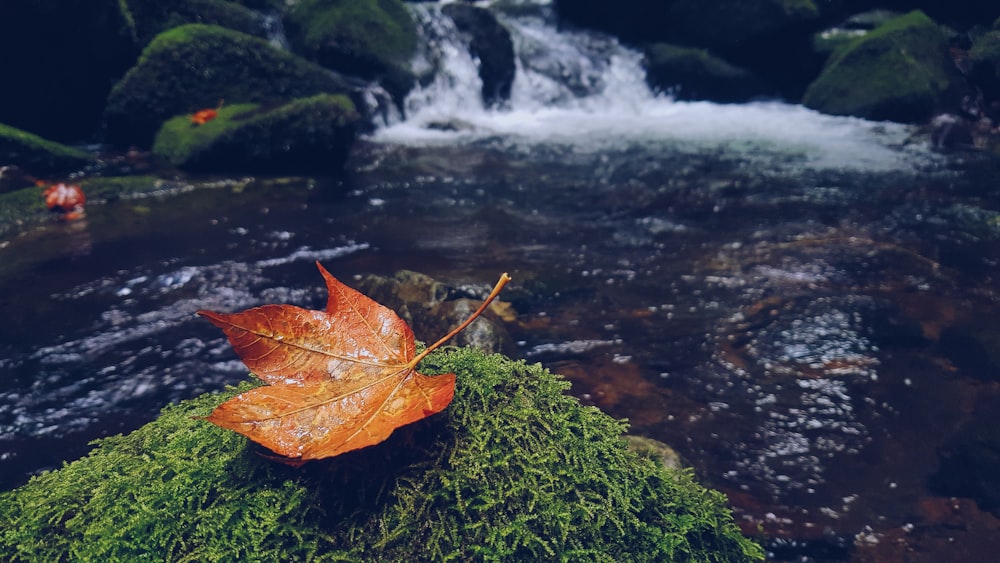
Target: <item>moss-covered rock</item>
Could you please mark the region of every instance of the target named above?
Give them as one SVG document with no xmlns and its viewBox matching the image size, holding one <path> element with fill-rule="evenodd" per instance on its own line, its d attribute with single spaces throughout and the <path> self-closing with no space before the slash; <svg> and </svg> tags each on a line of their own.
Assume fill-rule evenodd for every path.
<svg viewBox="0 0 1000 563">
<path fill-rule="evenodd" d="M 0 122 L 61 142 L 95 141 L 101 125 L 101 113 L 111 85 L 133 64 L 138 52 L 118 0 L 52 0 L 8 1 L 0 1 L 0 52 L 3 102 L 0 106 Z"/>
<path fill-rule="evenodd" d="M 385 443 L 293 470 L 256 455 L 244 438 L 197 419 L 239 389 L 166 408 L 160 418 L 127 436 L 102 440 L 92 454 L 57 471 L 37 476 L 22 488 L 0 495 L 0 556 L 7 560 L 134 560 L 138 558 L 209 561 L 381 560 L 744 561 L 762 559 L 761 549 L 740 535 L 721 494 L 704 489 L 693 481 L 690 472 L 668 470 L 628 451 L 621 436 L 624 425 L 562 394 L 568 384 L 541 368 L 463 348 L 431 355 L 421 366 L 426 373 L 453 371 L 459 376 L 456 398 L 445 412 L 397 432 Z"/>
<path fill-rule="evenodd" d="M 273 104 L 322 93 L 347 93 L 350 89 L 347 80 L 327 70 L 274 47 L 262 39 L 216 26 L 189 24 L 174 28 L 159 35 L 145 48 L 138 62 L 111 91 L 105 113 L 107 140 L 118 145 L 148 147 L 161 124 L 170 117 L 217 106 L 224 99 L 226 104 L 255 103 Z"/>
<path fill-rule="evenodd" d="M 325 67 L 347 74 L 378 81 L 399 101 L 413 85 L 415 79 L 408 69 L 408 64 L 416 49 L 416 26 L 410 14 L 400 0 L 301 0 L 291 7 L 284 17 L 284 26 L 293 50 Z"/>
<path fill-rule="evenodd" d="M 138 45 L 145 45 L 158 34 L 171 28 L 190 23 L 217 25 L 245 33 L 263 37 L 267 34 L 263 17 L 249 8 L 238 3 L 222 0 L 121 0 L 121 4 L 131 23 Z"/>
<path fill-rule="evenodd" d="M 64 175 L 70 172 L 79 170 L 94 163 L 94 158 L 88 153 L 0 123 L 0 166 L 14 165 L 38 178 L 51 178 Z"/>
<path fill-rule="evenodd" d="M 751 72 L 733 65 L 703 49 L 678 46 L 662 43 L 648 44 L 644 49 L 644 63 L 649 84 L 655 89 L 662 91 L 672 91 L 678 99 L 702 99 L 723 102 L 739 102 L 770 93 L 766 84 Z"/>
<path fill-rule="evenodd" d="M 918 122 L 928 119 L 934 112 L 958 109 L 961 94 L 966 90 L 964 80 L 949 56 L 948 45 L 941 28 L 919 10 L 890 20 L 869 33 L 853 41 L 833 54 L 821 74 L 808 88 L 803 98 L 803 105 L 825 113 L 857 116 L 872 119 L 905 122 Z"/>
<path fill-rule="evenodd" d="M 178 116 L 164 123 L 154 142 L 153 153 L 180 168 L 194 171 L 215 172 L 310 173 L 333 172 L 341 168 L 354 141 L 360 122 L 360 116 L 351 100 L 342 95 L 322 94 L 297 100 L 274 108 L 263 109 L 253 103 L 219 108 L 218 117 L 202 125 L 194 125 L 187 115 Z"/>
</svg>

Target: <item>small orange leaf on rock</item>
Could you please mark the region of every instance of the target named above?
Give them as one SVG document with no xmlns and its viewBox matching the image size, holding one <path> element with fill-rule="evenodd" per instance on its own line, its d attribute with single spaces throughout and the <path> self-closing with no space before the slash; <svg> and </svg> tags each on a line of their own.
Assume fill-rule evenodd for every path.
<svg viewBox="0 0 1000 563">
<path fill-rule="evenodd" d="M 216 109 L 203 109 L 192 114 L 190 120 L 193 125 L 203 125 L 217 117 L 218 113 Z"/>
<path fill-rule="evenodd" d="M 198 313 L 223 330 L 239 357 L 266 385 L 241 394 L 218 406 L 206 420 L 244 435 L 293 462 L 325 458 L 382 442 L 396 429 L 441 411 L 453 400 L 455 374 L 428 376 L 416 372 L 416 365 L 430 352 L 471 323 L 491 302 L 510 279 L 505 273 L 485 302 L 468 320 L 417 356 L 411 328 L 391 310 L 340 282 L 317 263 L 329 293 L 326 311 L 309 310 L 289 305 L 266 305 L 230 315 L 203 310 Z"/>
</svg>

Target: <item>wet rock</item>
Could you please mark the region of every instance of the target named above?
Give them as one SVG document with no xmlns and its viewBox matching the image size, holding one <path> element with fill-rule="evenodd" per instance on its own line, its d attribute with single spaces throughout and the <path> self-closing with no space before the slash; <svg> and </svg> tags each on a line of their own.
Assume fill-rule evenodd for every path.
<svg viewBox="0 0 1000 563">
<path fill-rule="evenodd" d="M 426 311 L 436 306 L 451 296 L 454 290 L 427 275 L 409 270 L 401 270 L 390 277 L 372 275 L 364 276 L 354 286 L 360 291 L 377 302 L 391 308 L 412 327 L 416 319 L 423 317 Z"/>
<path fill-rule="evenodd" d="M 55 176 L 62 176 L 81 169 L 94 163 L 95 159 L 87 153 L 15 128 L 0 124 L 0 165 L 18 167 L 21 177 L 49 178 Z M 15 170 L 11 169 L 5 176 L 12 178 Z M 33 182 L 28 182 L 17 186 L 29 185 Z"/>
<path fill-rule="evenodd" d="M 929 126 L 932 146 L 937 149 L 951 149 L 972 147 L 974 143 L 973 132 L 973 124 L 959 115 L 953 114 L 940 114 L 931 119 Z"/>
<path fill-rule="evenodd" d="M 482 300 L 477 296 L 472 296 L 458 289 L 446 285 L 424 274 L 403 270 L 391 277 L 377 276 L 365 276 L 354 287 L 378 302 L 392 309 L 411 326 L 418 338 L 427 340 L 428 344 L 445 334 L 469 317 L 479 306 Z M 474 347 L 481 350 L 493 352 L 515 353 L 516 347 L 500 316 L 488 309 L 485 313 L 454 338 L 449 344 Z M 506 312 L 501 303 L 494 301 L 494 307 Z"/>
<path fill-rule="evenodd" d="M 494 106 L 509 99 L 516 70 L 513 44 L 509 33 L 487 9 L 465 4 L 453 3 L 444 6 L 441 11 L 453 20 L 458 29 L 469 36 L 468 43 L 470 53 L 479 60 L 479 75 L 482 81 L 482 99 L 487 106 Z"/>
<path fill-rule="evenodd" d="M 216 26 L 190 24 L 174 28 L 157 36 L 145 49 L 139 61 L 112 89 L 105 112 L 107 141 L 118 145 L 148 147 L 163 122 L 174 116 L 216 107 L 223 101 L 227 105 L 252 102 L 272 104 L 321 93 L 349 93 L 352 88 L 346 79 L 279 49 L 258 38 Z"/>
<path fill-rule="evenodd" d="M 647 80 L 653 88 L 663 91 L 672 91 L 677 99 L 701 99 L 722 102 L 739 102 L 770 93 L 767 85 L 753 73 L 733 65 L 703 49 L 685 47 L 662 43 L 648 44 L 644 49 Z"/>
<path fill-rule="evenodd" d="M 157 135 L 153 148 L 155 155 L 182 169 L 205 172 L 251 172 L 277 174 L 337 172 L 341 168 L 353 143 L 360 124 L 360 116 L 351 101 L 344 95 L 322 94 L 301 99 L 273 108 L 261 108 L 255 105 L 238 105 L 220 109 L 219 117 L 203 125 L 193 126 L 188 115 L 178 116 L 166 122 Z"/>
<path fill-rule="evenodd" d="M 903 122 L 922 122 L 938 111 L 958 108 L 966 88 L 964 80 L 950 57 L 944 33 L 938 25 L 919 10 L 891 20 L 836 52 L 830 59 L 820 76 L 809 86 L 803 98 L 803 105 L 825 113 Z"/>
<path fill-rule="evenodd" d="M 952 438 L 938 450 L 940 465 L 938 470 L 931 478 L 931 486 L 938 494 L 973 498 L 981 508 L 1000 516 L 1000 404 L 995 403 L 984 409 L 958 429 Z"/>
<path fill-rule="evenodd" d="M 379 82 L 399 104 L 415 83 L 415 78 L 409 70 L 408 62 L 416 50 L 416 25 L 405 6 L 398 0 L 303 0 L 294 4 L 284 16 L 283 24 L 293 51 L 334 71 Z"/>
<path fill-rule="evenodd" d="M 471 324 L 455 337 L 450 343 L 459 346 L 469 346 L 487 352 L 499 352 L 507 354 L 512 354 L 516 352 L 516 347 L 511 336 L 501 323 L 488 310 Z M 480 299 L 460 298 L 441 303 L 431 311 L 427 324 L 432 325 L 435 334 L 443 335 L 472 315 L 481 303 Z"/>
</svg>

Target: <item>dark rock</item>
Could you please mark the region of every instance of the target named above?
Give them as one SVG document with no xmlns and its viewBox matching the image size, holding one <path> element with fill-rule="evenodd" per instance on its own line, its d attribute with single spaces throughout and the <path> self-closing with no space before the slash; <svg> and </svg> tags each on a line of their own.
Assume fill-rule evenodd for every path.
<svg viewBox="0 0 1000 563">
<path fill-rule="evenodd" d="M 947 42 L 941 28 L 921 12 L 916 11 L 893 19 L 835 52 L 820 75 L 808 88 L 803 98 L 804 105 L 822 112 L 838 115 L 851 115 L 876 120 L 907 122 L 921 122 L 941 111 L 955 110 L 960 107 L 962 95 L 968 91 L 965 82 L 950 56 Z"/>
<path fill-rule="evenodd" d="M 468 43 L 470 53 L 479 59 L 479 75 L 482 81 L 482 99 L 487 106 L 494 106 L 509 99 L 516 70 L 513 44 L 509 33 L 487 9 L 466 4 L 452 3 L 443 7 L 442 12 L 452 19 L 458 29 L 469 37 Z"/>
<path fill-rule="evenodd" d="M 204 125 L 194 126 L 185 114 L 166 122 L 156 138 L 153 153 L 182 169 L 204 172 L 251 172 L 272 174 L 295 173 L 328 173 L 340 170 L 355 139 L 360 119 L 353 103 L 343 95 L 321 94 L 313 97 L 295 100 L 275 108 L 260 108 L 254 104 L 220 108 L 218 117 Z"/>
<path fill-rule="evenodd" d="M 510 354 L 516 353 L 516 346 L 511 336 L 504 326 L 488 309 L 478 318 L 448 343 L 459 346 L 468 346 L 489 353 L 496 352 Z M 444 335 L 470 317 L 481 304 L 481 300 L 466 298 L 460 298 L 442 302 L 435 307 L 427 319 L 429 327 L 433 327 L 427 334 Z"/>
<path fill-rule="evenodd" d="M 644 49 L 647 80 L 653 88 L 662 91 L 670 91 L 679 99 L 702 99 L 723 102 L 740 102 L 770 93 L 767 85 L 759 78 L 747 70 L 734 66 L 703 49 L 684 47 L 661 43 L 647 45 Z"/>
<path fill-rule="evenodd" d="M 111 84 L 132 65 L 139 51 L 118 0 L 5 0 L 0 3 L 0 56 L 3 89 L 0 107 L 0 122 L 61 142 L 96 141 L 101 121 L 101 112 Z"/>
<path fill-rule="evenodd" d="M 948 149 L 969 148 L 974 145 L 974 131 L 973 124 L 961 116 L 953 114 L 940 114 L 931 119 L 929 123 L 932 146 L 937 149 Z"/>
<path fill-rule="evenodd" d="M 346 79 L 279 49 L 258 38 L 216 26 L 189 24 L 172 29 L 159 35 L 147 46 L 138 62 L 111 90 L 106 110 L 106 139 L 115 145 L 148 147 L 163 122 L 174 116 L 217 106 L 224 100 L 227 105 L 250 102 L 269 104 L 278 104 L 297 98 L 322 93 L 349 93 L 352 87 Z"/>
<path fill-rule="evenodd" d="M 481 299 L 466 295 L 461 291 L 420 273 L 404 270 L 391 277 L 377 276 L 365 276 L 355 285 L 358 290 L 394 311 L 411 326 L 418 338 L 435 339 L 444 335 L 471 315 L 481 303 Z M 511 353 L 517 350 L 512 338 L 497 315 L 488 310 L 454 339 L 449 344 L 472 346 L 483 351 Z"/>
<path fill-rule="evenodd" d="M 956 432 L 938 451 L 940 464 L 938 470 L 930 479 L 930 485 L 935 492 L 945 495 L 972 498 L 977 502 L 981 509 L 990 511 L 1000 517 L 1000 404 L 994 404 L 980 412 L 959 428 Z"/>
<path fill-rule="evenodd" d="M 399 0 L 301 0 L 292 6 L 282 19 L 292 50 L 322 66 L 341 73 L 378 81 L 399 102 L 415 83 L 415 78 L 408 69 L 408 64 L 416 49 L 416 25 L 407 9 Z"/>
</svg>

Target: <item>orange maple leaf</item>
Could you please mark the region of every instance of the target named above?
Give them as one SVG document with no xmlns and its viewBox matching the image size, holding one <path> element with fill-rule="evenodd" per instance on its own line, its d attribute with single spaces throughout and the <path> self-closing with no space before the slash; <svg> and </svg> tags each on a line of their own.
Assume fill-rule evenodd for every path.
<svg viewBox="0 0 1000 563">
<path fill-rule="evenodd" d="M 76 184 L 66 184 L 61 182 L 50 186 L 43 192 L 47 209 L 66 214 L 77 213 L 81 211 L 86 200 L 85 194 L 80 186 Z"/>
<path fill-rule="evenodd" d="M 203 109 L 192 114 L 190 119 L 192 124 L 197 125 L 203 125 L 217 117 L 218 113 L 217 109 Z"/>
<path fill-rule="evenodd" d="M 444 410 L 454 397 L 455 374 L 428 376 L 416 372 L 416 365 L 430 352 L 470 324 L 498 294 L 511 278 L 504 273 L 488 298 L 470 318 L 419 355 L 415 355 L 414 336 L 410 327 L 391 310 L 338 281 L 318 263 L 329 293 L 326 311 L 309 310 L 289 305 L 266 305 L 230 315 L 201 310 L 197 312 L 222 329 L 244 363 L 267 385 L 247 391 L 221 404 L 206 419 L 214 424 L 238 432 L 293 462 L 330 457 L 382 442 L 397 428 Z"/>
</svg>

